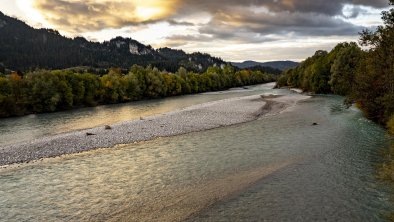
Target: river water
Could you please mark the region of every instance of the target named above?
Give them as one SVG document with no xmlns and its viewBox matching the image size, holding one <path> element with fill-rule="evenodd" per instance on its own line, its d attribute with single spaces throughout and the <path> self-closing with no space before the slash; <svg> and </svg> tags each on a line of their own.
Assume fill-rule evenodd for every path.
<svg viewBox="0 0 394 222">
<path fill-rule="evenodd" d="M 386 216 L 394 210 L 393 189 L 376 179 L 376 165 L 382 161 L 380 152 L 387 147 L 387 139 L 383 129 L 362 117 L 361 112 L 354 108 L 346 109 L 342 106 L 342 98 L 335 96 L 316 96 L 279 115 L 263 117 L 255 121 L 238 125 L 133 144 L 50 159 L 35 163 L 0 169 L 0 221 L 171 221 L 175 220 L 200 221 L 384 221 Z M 188 100 L 204 102 L 224 98 L 262 93 L 288 94 L 287 90 L 271 90 L 264 85 L 245 90 L 180 97 L 171 99 L 193 103 Z M 311 126 L 312 122 L 318 122 L 318 126 Z M 167 111 L 173 108 L 162 108 Z M 147 106 L 154 103 L 146 102 Z"/>
<path fill-rule="evenodd" d="M 259 85 L 243 88 L 236 88 L 225 91 L 173 97 L 168 98 L 120 104 L 100 106 L 91 108 L 85 108 L 68 111 L 42 114 L 11 118 L 0 119 L 0 145 L 10 144 L 17 142 L 27 141 L 45 136 L 66 132 L 106 125 L 110 125 L 116 123 L 129 120 L 138 119 L 141 117 L 172 111 L 194 105 L 214 101 L 235 97 L 253 95 L 272 92 L 277 94 L 286 93 L 281 90 L 272 90 L 274 83 Z"/>
</svg>

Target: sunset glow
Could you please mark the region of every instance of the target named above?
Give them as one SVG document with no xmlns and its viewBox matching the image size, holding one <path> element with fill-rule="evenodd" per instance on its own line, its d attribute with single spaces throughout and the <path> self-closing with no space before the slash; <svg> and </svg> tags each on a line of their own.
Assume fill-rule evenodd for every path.
<svg viewBox="0 0 394 222">
<path fill-rule="evenodd" d="M 262 61 L 281 59 L 301 60 L 318 49 L 330 49 L 337 43 L 343 41 L 358 41 L 358 32 L 366 28 L 372 29 L 381 24 L 380 12 L 388 6 L 385 0 L 356 1 L 344 0 L 336 0 L 328 4 L 327 1 L 320 0 L 312 2 L 304 0 L 227 1 L 157 0 L 129 0 L 1 0 L 0 5 L 0 10 L 7 15 L 15 16 L 36 28 L 50 28 L 57 29 L 62 34 L 70 37 L 81 36 L 94 41 L 101 41 L 108 40 L 117 36 L 131 37 L 145 44 L 150 44 L 157 48 L 166 46 L 185 50 L 189 52 L 196 51 L 203 51 L 225 59 L 238 61 L 250 59 Z M 280 52 L 271 50 L 279 46 L 281 49 L 290 46 L 289 50 L 284 50 Z M 311 45 L 310 39 L 317 41 Z"/>
</svg>

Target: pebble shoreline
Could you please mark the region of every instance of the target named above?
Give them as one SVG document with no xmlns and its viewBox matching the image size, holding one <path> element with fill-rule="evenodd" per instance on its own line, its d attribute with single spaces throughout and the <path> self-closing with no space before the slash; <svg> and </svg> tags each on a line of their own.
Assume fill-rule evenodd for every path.
<svg viewBox="0 0 394 222">
<path fill-rule="evenodd" d="M 0 166 L 4 166 L 16 163 L 21 163 L 68 154 L 78 153 L 99 148 L 109 148 L 119 144 L 126 144 L 155 139 L 153 138 L 172 136 L 205 130 L 247 122 L 257 119 L 262 115 L 278 113 L 294 105 L 299 101 L 310 97 L 296 94 L 291 96 L 269 97 L 265 97 L 259 95 L 228 99 L 206 103 L 167 113 L 142 118 L 139 120 L 128 121 L 112 125 L 106 130 L 104 126 L 45 137 L 27 142 L 16 143 L 9 145 L 0 146 Z"/>
</svg>

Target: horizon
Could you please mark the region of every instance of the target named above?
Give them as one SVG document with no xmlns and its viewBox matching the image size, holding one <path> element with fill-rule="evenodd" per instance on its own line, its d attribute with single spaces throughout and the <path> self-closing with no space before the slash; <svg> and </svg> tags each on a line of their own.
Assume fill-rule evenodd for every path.
<svg viewBox="0 0 394 222">
<path fill-rule="evenodd" d="M 316 1 L 313 5 L 304 0 L 246 1 L 230 1 L 226 7 L 219 8 L 218 2 L 202 1 L 198 2 L 183 0 L 161 2 L 157 0 L 151 0 L 140 3 L 135 1 L 113 0 L 91 0 L 87 1 L 73 0 L 58 0 L 54 1 L 38 0 L 21 1 L 3 0 L 0 4 L 0 11 L 7 15 L 18 19 L 35 28 L 46 28 L 58 30 L 60 34 L 70 38 L 81 36 L 90 41 L 100 42 L 107 41 L 118 36 L 134 39 L 146 45 L 150 45 L 155 48 L 166 47 L 183 50 L 188 53 L 195 52 L 203 52 L 230 62 L 257 61 L 255 62 L 290 61 L 301 62 L 318 50 L 330 50 L 340 42 L 358 42 L 360 32 L 364 29 L 373 29 L 382 24 L 380 12 L 388 9 L 388 1 L 381 0 L 377 1 L 369 0 L 359 1 L 337 0 L 333 3 L 327 4 L 323 1 Z"/>
</svg>

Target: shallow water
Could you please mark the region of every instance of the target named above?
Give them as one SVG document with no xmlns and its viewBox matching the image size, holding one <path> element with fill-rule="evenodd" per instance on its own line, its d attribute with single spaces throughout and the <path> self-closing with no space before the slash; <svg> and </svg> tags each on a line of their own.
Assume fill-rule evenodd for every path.
<svg viewBox="0 0 394 222">
<path fill-rule="evenodd" d="M 191 95 L 172 97 L 161 99 L 143 101 L 120 104 L 101 106 L 90 108 L 85 108 L 61 112 L 31 115 L 21 117 L 0 119 L 0 145 L 15 143 L 16 142 L 27 141 L 45 136 L 82 129 L 91 128 L 99 126 L 108 125 L 128 120 L 137 119 L 141 117 L 172 111 L 190 106 L 207 102 L 230 98 L 241 96 L 255 95 L 267 92 L 272 92 L 273 83 L 265 84 L 247 87 L 247 89 L 240 88 L 236 88 L 226 91 L 214 92 Z M 280 94 L 283 90 L 275 90 L 273 91 Z"/>
<path fill-rule="evenodd" d="M 375 165 L 381 161 L 380 150 L 387 146 L 384 130 L 362 117 L 361 113 L 355 109 L 344 110 L 341 97 L 329 96 L 317 96 L 301 103 L 290 111 L 274 116 L 268 116 L 252 122 L 229 127 L 172 137 L 141 143 L 121 146 L 111 150 L 100 150 L 62 157 L 0 170 L 0 221 L 101 221 L 105 220 L 124 221 L 167 221 L 187 219 L 191 221 L 383 221 L 386 214 L 394 210 L 394 206 L 390 199 L 394 194 L 386 185 L 379 182 L 375 176 Z M 316 121 L 319 126 L 311 126 Z"/>
</svg>

